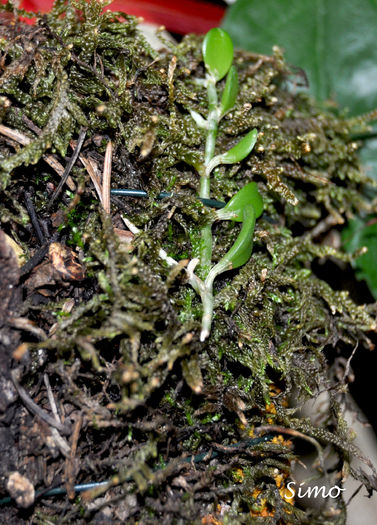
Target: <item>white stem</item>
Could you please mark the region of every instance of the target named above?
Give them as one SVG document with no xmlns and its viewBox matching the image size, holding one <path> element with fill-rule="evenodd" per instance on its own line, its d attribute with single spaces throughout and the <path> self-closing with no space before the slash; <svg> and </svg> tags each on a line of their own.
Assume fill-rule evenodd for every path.
<svg viewBox="0 0 377 525">
<path fill-rule="evenodd" d="M 237 213 L 234 211 L 224 211 L 224 209 L 219 209 L 218 211 L 217 209 L 215 213 L 217 221 L 218 220 L 235 220 L 236 217 L 237 219 Z"/>
<path fill-rule="evenodd" d="M 202 295 L 204 288 L 204 284 L 202 280 L 193 273 L 195 268 L 198 263 L 198 259 L 193 259 L 188 265 L 187 269 L 185 269 L 188 277 L 188 281 L 190 284 L 199 295 Z M 160 248 L 158 254 L 161 259 L 167 263 L 170 268 L 178 264 L 178 263 L 174 258 L 170 257 L 164 249 Z M 128 218 L 121 214 L 122 219 L 131 232 L 136 235 L 140 233 L 141 231 L 137 226 L 132 223 Z"/>
<path fill-rule="evenodd" d="M 193 258 L 189 263 L 187 267 L 187 272 L 191 278 L 194 274 L 194 271 L 196 267 L 200 261 L 200 259 L 198 258 Z"/>
<path fill-rule="evenodd" d="M 208 337 L 210 333 L 213 315 L 213 309 L 214 301 L 213 294 L 212 285 L 208 286 L 205 286 L 201 296 L 203 307 L 202 323 L 202 327 L 200 337 L 200 341 L 204 342 L 207 337 Z"/>
<path fill-rule="evenodd" d="M 219 165 L 224 163 L 223 155 L 221 154 L 219 154 L 212 158 L 206 166 L 206 176 L 209 177 L 212 171 Z"/>
<path fill-rule="evenodd" d="M 135 226 L 128 218 L 123 215 L 121 215 L 123 221 L 130 231 L 134 234 L 138 234 L 140 233 L 140 229 Z"/>
<path fill-rule="evenodd" d="M 194 258 L 189 263 L 186 269 L 189 283 L 201 298 L 203 306 L 202 325 L 200 336 L 200 341 L 203 342 L 209 337 L 213 315 L 213 308 L 214 302 L 212 285 L 215 278 L 223 270 L 222 266 L 218 264 L 211 269 L 205 281 L 205 283 L 193 273 L 199 261 L 199 258 Z M 161 248 L 159 250 L 159 257 L 167 263 L 171 267 L 176 265 L 179 263 L 174 259 L 167 255 L 166 251 Z M 139 234 L 141 230 L 138 229 L 129 219 L 122 215 L 121 216 L 124 222 L 129 229 L 133 234 Z"/>
<path fill-rule="evenodd" d="M 199 128 L 206 129 L 208 129 L 208 124 L 207 120 L 202 117 L 199 113 L 193 110 L 190 110 L 190 112 L 191 116 Z"/>
</svg>

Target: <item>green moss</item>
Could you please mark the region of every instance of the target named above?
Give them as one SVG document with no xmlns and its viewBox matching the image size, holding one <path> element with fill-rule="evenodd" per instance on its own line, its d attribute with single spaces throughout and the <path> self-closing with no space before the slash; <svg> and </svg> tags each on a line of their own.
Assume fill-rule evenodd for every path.
<svg viewBox="0 0 377 525">
<path fill-rule="evenodd" d="M 65 228 L 73 229 L 69 240 L 82 248 L 89 277 L 90 296 L 60 320 L 55 336 L 33 346 L 48 349 L 51 363 L 71 394 L 83 407 L 92 394 L 83 394 L 68 373 L 74 356 L 79 357 L 81 369 L 95 371 L 91 384 L 94 392 L 103 388 L 99 373 L 120 390 L 120 398 L 110 406 L 116 420 L 161 397 L 160 409 L 169 410 L 174 421 L 182 427 L 222 423 L 216 439 L 229 442 L 246 436 L 235 423 L 244 414 L 248 424 L 263 425 L 269 423 L 264 404 L 273 401 L 276 408 L 275 422 L 336 446 L 342 462 L 353 452 L 337 406 L 321 428 L 294 417 L 284 403 L 292 389 L 301 401 L 328 387 L 330 361 L 326 362 L 324 350 L 348 354 L 357 341 L 369 347 L 368 332 L 376 330 L 375 305 L 357 305 L 346 292 L 336 290 L 315 275 L 313 262 L 327 256 L 347 264 L 353 257 L 322 243 L 317 227 L 338 226 L 359 210 L 375 211 L 363 192 L 370 182 L 360 167 L 350 122 L 319 109 L 309 98 L 286 91 L 284 80 L 288 69 L 278 51 L 273 57 L 260 57 L 237 51 L 236 62 L 240 80 L 240 93 L 234 109 L 220 123 L 217 146 L 219 152 L 231 148 L 245 132 L 256 126 L 260 134 L 253 155 L 231 169 L 220 167 L 214 175 L 212 197 L 226 201 L 249 181 L 256 180 L 267 210 L 257 224 L 252 258 L 239 270 L 223 274 L 215 283 L 215 314 L 211 336 L 205 344 L 199 342 L 201 304 L 187 283 L 184 272 L 173 274 L 157 254 L 162 247 L 178 259 L 196 257 L 199 248 L 192 236 L 213 215 L 196 198 L 200 178 L 193 167 L 203 158 L 205 137 L 188 114 L 190 109 L 206 115 L 206 90 L 195 80 L 204 77 L 199 38 L 191 35 L 157 55 L 138 32 L 136 18 L 107 11 L 101 15 L 102 4 L 79 0 L 74 3 L 58 1 L 52 11 L 42 18 L 40 27 L 26 29 L 21 38 L 10 30 L 1 44 L 7 66 L 0 80 L 2 92 L 12 103 L 2 114 L 2 124 L 18 129 L 33 140 L 17 150 L 1 141 L 0 176 L 2 190 L 1 222 L 25 225 L 26 211 L 11 198 L 29 165 L 44 166 L 42 156 L 55 151 L 63 163 L 71 139 L 76 139 L 82 126 L 86 126 L 89 143 L 85 154 L 92 153 L 100 165 L 108 139 L 114 144 L 112 185 L 143 187 L 152 197 L 145 201 L 114 201 L 113 217 L 118 205 L 143 232 L 134 239 L 131 254 L 114 234 L 110 219 L 93 203 L 93 189 L 88 179 L 79 204 L 72 212 L 64 203 Z M 244 458 L 246 479 L 233 499 L 233 511 L 241 516 L 250 503 L 250 490 L 263 485 L 275 468 L 289 471 L 288 451 L 283 447 L 274 457 Z M 231 224 L 218 224 L 213 229 L 215 241 L 214 259 L 220 259 L 232 245 L 239 230 Z M 303 515 L 293 518 L 270 485 L 266 493 L 272 509 L 280 509 L 288 522 L 296 523 Z M 207 445 L 206 434 L 195 430 L 184 441 L 191 450 Z M 172 393 L 183 377 L 196 393 L 180 394 L 188 401 L 180 404 Z M 172 86 L 166 75 L 173 55 L 178 58 Z M 155 202 L 154 198 L 162 189 L 175 191 L 173 198 Z M 39 137 L 29 130 L 24 116 L 41 129 Z M 278 383 L 282 394 L 272 399 L 271 384 Z M 142 495 L 146 485 L 144 473 L 136 484 Z M 145 158 L 139 152 L 147 140 L 152 142 Z M 46 191 L 40 198 L 41 211 L 49 199 Z M 99 423 L 104 417 L 100 409 L 92 418 Z M 78 183 L 84 170 L 76 170 L 72 175 Z M 39 170 L 30 169 L 30 178 Z"/>
</svg>

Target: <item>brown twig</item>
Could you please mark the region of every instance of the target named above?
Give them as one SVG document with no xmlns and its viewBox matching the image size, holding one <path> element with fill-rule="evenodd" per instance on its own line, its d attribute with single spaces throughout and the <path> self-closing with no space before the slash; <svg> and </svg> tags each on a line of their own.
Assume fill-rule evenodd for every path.
<svg viewBox="0 0 377 525">
<path fill-rule="evenodd" d="M 60 423 L 61 422 L 59 416 L 57 409 L 57 408 L 49 380 L 48 375 L 45 373 L 43 377 L 47 392 L 47 394 L 51 408 L 52 411 L 56 420 Z"/>
<path fill-rule="evenodd" d="M 50 428 L 52 438 L 57 446 L 64 457 L 68 458 L 71 454 L 71 450 L 69 445 L 66 439 L 61 436 L 56 428 Z M 44 380 L 51 409 L 54 415 L 56 421 L 61 425 L 61 420 L 60 420 L 55 401 L 49 380 L 48 375 L 44 373 Z"/>
<path fill-rule="evenodd" d="M 80 154 L 80 160 L 83 164 L 88 173 L 97 193 L 99 200 L 103 206 L 103 197 L 102 192 L 101 181 L 98 175 L 98 168 L 96 163 L 93 159 L 84 157 Z"/>
<path fill-rule="evenodd" d="M 102 199 L 103 207 L 106 213 L 110 215 L 110 183 L 111 179 L 112 157 L 112 144 L 111 140 L 107 143 L 106 149 L 104 163 L 102 183 Z"/>
<path fill-rule="evenodd" d="M 10 128 L 1 124 L 0 125 L 0 132 L 1 134 L 22 145 L 26 145 L 30 143 L 31 139 L 25 135 L 18 131 Z"/>
<path fill-rule="evenodd" d="M 64 425 L 56 420 L 55 417 L 52 417 L 38 406 L 30 397 L 24 389 L 18 382 L 17 377 L 17 370 L 11 370 L 11 377 L 15 387 L 20 397 L 30 412 L 44 421 L 50 426 L 57 429 L 60 432 L 65 435 L 71 435 L 71 426 L 69 422 L 65 422 Z"/>
<path fill-rule="evenodd" d="M 352 360 L 359 345 L 359 342 L 357 341 L 350 356 L 347 361 L 342 380 L 341 380 L 344 385 L 349 375 L 350 369 L 350 365 Z"/>
<path fill-rule="evenodd" d="M 39 339 L 43 341 L 47 340 L 47 336 L 44 330 L 32 323 L 29 319 L 22 317 L 8 317 L 8 323 L 14 327 L 20 330 L 26 331 L 33 334 Z"/>
<path fill-rule="evenodd" d="M 31 139 L 29 137 L 18 131 L 10 128 L 1 124 L 0 125 L 0 134 L 22 145 L 27 145 L 31 143 Z M 42 157 L 45 162 L 61 177 L 63 176 L 64 172 L 64 167 L 55 159 L 53 155 L 45 154 Z M 67 185 L 71 191 L 75 190 L 76 186 L 72 178 L 68 177 L 66 181 Z"/>
<path fill-rule="evenodd" d="M 32 271 L 34 267 L 38 265 L 43 259 L 47 253 L 49 249 L 50 244 L 58 240 L 61 232 L 57 232 L 44 244 L 37 250 L 34 254 L 20 269 L 20 277 L 26 275 Z"/>
<path fill-rule="evenodd" d="M 68 498 L 72 501 L 75 497 L 75 492 L 74 488 L 75 482 L 75 458 L 82 422 L 82 418 L 81 413 L 75 422 L 71 441 L 70 454 L 66 459 L 65 464 L 65 485 L 67 492 Z"/>
<path fill-rule="evenodd" d="M 308 231 L 307 235 L 311 238 L 315 238 L 324 233 L 334 226 L 345 223 L 343 218 L 338 216 L 328 215 L 328 216 L 317 224 L 312 230 Z"/>
<path fill-rule="evenodd" d="M 305 434 L 294 429 L 284 427 L 277 425 L 265 425 L 255 429 L 255 434 L 258 435 L 262 433 L 278 432 L 278 433 L 291 435 L 293 437 L 297 437 L 305 440 L 311 443 L 315 447 L 317 451 L 320 464 L 324 472 L 326 472 L 325 468 L 323 455 L 322 448 L 316 439 L 312 438 L 312 437 Z"/>
</svg>

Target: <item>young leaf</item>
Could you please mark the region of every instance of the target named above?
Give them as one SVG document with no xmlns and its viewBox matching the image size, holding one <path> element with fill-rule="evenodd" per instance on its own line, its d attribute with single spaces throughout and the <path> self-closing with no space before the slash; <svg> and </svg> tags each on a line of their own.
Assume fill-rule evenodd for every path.
<svg viewBox="0 0 377 525">
<path fill-rule="evenodd" d="M 237 71 L 234 65 L 232 65 L 227 75 L 226 82 L 222 96 L 220 108 L 220 118 L 224 116 L 226 113 L 232 109 L 235 103 L 237 97 L 238 91 L 238 76 Z"/>
<path fill-rule="evenodd" d="M 253 129 L 245 136 L 240 140 L 238 144 L 229 150 L 225 153 L 213 157 L 206 168 L 207 174 L 211 173 L 213 169 L 217 166 L 221 164 L 234 164 L 241 161 L 249 155 L 253 148 L 257 140 L 258 132 L 256 129 Z"/>
<path fill-rule="evenodd" d="M 256 218 L 255 211 L 252 204 L 248 204 L 243 209 L 243 222 L 241 230 L 234 244 L 226 254 L 210 271 L 205 282 L 206 286 L 211 286 L 216 276 L 230 269 L 238 268 L 247 262 L 251 255 L 253 246 L 253 236 Z"/>
<path fill-rule="evenodd" d="M 216 81 L 216 82 L 222 79 L 230 69 L 233 59 L 233 44 L 231 39 L 227 32 L 219 28 L 212 28 L 205 36 L 203 41 L 202 52 L 205 65 L 209 73 Z"/>
<path fill-rule="evenodd" d="M 234 244 L 223 258 L 222 260 L 229 262 L 232 269 L 240 267 L 248 261 L 251 255 L 253 246 L 253 236 L 256 218 L 254 207 L 251 205 L 246 205 L 243 211 L 243 222 L 241 230 Z"/>
<path fill-rule="evenodd" d="M 207 129 L 208 126 L 207 121 L 207 120 L 202 117 L 199 113 L 194 110 L 190 110 L 191 117 L 192 117 L 198 127 L 203 129 Z"/>
<path fill-rule="evenodd" d="M 247 184 L 236 193 L 223 209 L 219 209 L 216 213 L 218 219 L 230 219 L 234 221 L 241 222 L 243 221 L 243 210 L 247 205 L 251 204 L 253 205 L 256 218 L 257 218 L 263 213 L 263 201 L 261 195 L 259 194 L 256 182 L 252 182 Z"/>
</svg>

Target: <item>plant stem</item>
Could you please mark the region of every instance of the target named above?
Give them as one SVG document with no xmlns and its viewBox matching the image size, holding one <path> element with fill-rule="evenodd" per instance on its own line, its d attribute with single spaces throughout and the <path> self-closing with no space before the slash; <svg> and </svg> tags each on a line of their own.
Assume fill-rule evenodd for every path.
<svg viewBox="0 0 377 525">
<path fill-rule="evenodd" d="M 208 113 L 207 126 L 207 133 L 205 151 L 205 158 L 204 165 L 200 171 L 200 198 L 208 199 L 210 196 L 210 172 L 206 169 L 214 155 L 216 139 L 218 128 L 219 115 L 217 94 L 216 87 L 216 82 L 212 77 L 207 77 Z M 202 324 L 200 339 L 203 342 L 209 335 L 212 323 L 214 299 L 213 294 L 212 281 L 208 286 L 204 285 L 200 292 L 203 307 Z M 203 280 L 207 276 L 211 269 L 212 251 L 212 237 L 211 224 L 207 224 L 201 230 L 201 238 L 200 261 Z"/>
<path fill-rule="evenodd" d="M 209 162 L 214 156 L 215 144 L 217 134 L 218 124 L 218 101 L 215 80 L 209 77 L 207 86 L 208 106 L 209 110 L 208 115 L 208 128 L 205 151 L 205 166 L 207 166 Z"/>
<path fill-rule="evenodd" d="M 212 286 L 205 286 L 201 294 L 201 298 L 203 307 L 202 321 L 200 339 L 202 342 L 209 336 L 212 322 L 214 301 L 213 294 L 213 290 Z"/>
<path fill-rule="evenodd" d="M 216 83 L 214 79 L 208 76 L 207 82 L 208 108 L 209 106 L 208 119 L 208 126 L 205 150 L 205 160 L 203 169 L 200 172 L 200 190 L 199 197 L 207 199 L 210 197 L 210 174 L 206 172 L 206 167 L 214 155 L 218 124 L 218 110 L 217 105 L 218 103 L 216 87 Z M 212 240 L 211 225 L 209 224 L 201 228 L 201 238 L 200 261 L 203 277 L 206 276 L 210 269 L 212 254 Z"/>
</svg>

